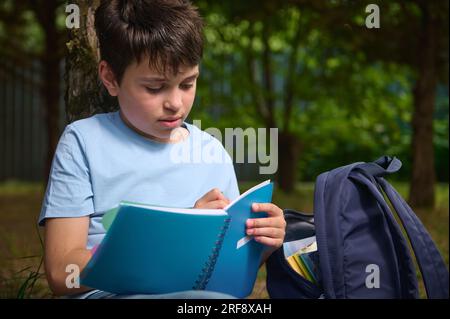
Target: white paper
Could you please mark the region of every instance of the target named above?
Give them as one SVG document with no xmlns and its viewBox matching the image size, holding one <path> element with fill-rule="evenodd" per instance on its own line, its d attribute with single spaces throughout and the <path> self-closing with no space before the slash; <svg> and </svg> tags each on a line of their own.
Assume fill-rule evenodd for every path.
<svg viewBox="0 0 450 319">
<path fill-rule="evenodd" d="M 312 237 L 308 237 L 303 239 L 283 243 L 283 248 L 286 259 L 287 258 L 291 256 L 300 250 L 305 248 L 316 242 L 316 238 L 317 237 L 313 236 Z"/>
</svg>

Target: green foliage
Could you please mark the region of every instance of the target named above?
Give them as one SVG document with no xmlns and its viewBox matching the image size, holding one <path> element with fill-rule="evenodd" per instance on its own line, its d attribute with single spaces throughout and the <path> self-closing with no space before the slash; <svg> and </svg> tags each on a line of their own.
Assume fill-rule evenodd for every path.
<svg viewBox="0 0 450 319">
<path fill-rule="evenodd" d="M 411 123 L 413 108 L 413 90 L 416 74 L 409 64 L 400 62 L 402 53 L 407 53 L 409 42 L 405 40 L 405 48 L 398 49 L 377 47 L 373 54 L 365 50 L 353 51 L 355 47 L 363 47 L 351 33 L 359 32 L 361 41 L 374 42 L 372 34 L 362 29 L 365 15 L 364 6 L 345 6 L 341 2 L 331 3 L 319 1 L 317 7 L 333 7 L 329 14 L 321 16 L 306 3 L 299 5 L 281 5 L 268 14 L 264 13 L 270 5 L 265 0 L 257 7 L 232 1 L 234 5 L 199 3 L 206 20 L 206 44 L 201 76 L 198 87 L 198 97 L 190 118 L 201 118 L 204 122 L 219 128 L 232 127 L 265 127 L 258 103 L 272 98 L 274 102 L 275 124 L 282 130 L 287 106 L 286 99 L 289 77 L 293 76 L 292 86 L 293 94 L 289 130 L 294 132 L 301 141 L 302 151 L 298 166 L 300 177 L 304 180 L 313 180 L 317 174 L 325 170 L 354 161 L 371 161 L 384 154 L 398 156 L 403 161 L 403 168 L 396 178 L 408 180 L 411 170 Z M 440 173 L 436 175 L 443 181 L 448 181 L 448 151 L 448 101 L 448 90 L 439 90 L 435 123 L 436 168 Z M 393 35 L 399 42 L 407 31 L 398 29 L 407 14 L 418 17 L 416 5 L 393 3 L 383 8 L 383 14 L 393 18 L 386 27 L 393 30 Z M 273 92 L 267 92 L 264 85 L 263 45 L 265 35 L 270 48 L 270 65 L 272 72 Z M 390 63 L 382 52 L 387 50 L 398 55 L 399 60 L 392 58 Z M 348 24 L 360 24 L 358 29 L 354 26 L 343 27 L 346 19 L 350 19 Z M 375 53 L 382 58 L 375 62 Z M 289 63 L 293 53 L 294 64 Z M 253 69 L 255 81 L 250 76 Z M 411 30 L 417 27 L 413 22 Z"/>
<path fill-rule="evenodd" d="M 299 176 L 304 180 L 313 180 L 317 174 L 327 169 L 353 161 L 369 161 L 385 154 L 398 156 L 404 165 L 397 178 L 408 180 L 411 169 L 411 122 L 413 106 L 413 87 L 417 76 L 413 67 L 417 49 L 414 45 L 420 26 L 420 10 L 416 2 L 375 1 L 381 8 L 381 30 L 369 30 L 364 27 L 366 4 L 353 1 L 294 1 L 246 0 L 213 1 L 197 0 L 196 3 L 205 19 L 205 48 L 196 100 L 190 119 L 202 119 L 202 127 L 217 127 L 221 129 L 228 127 L 267 127 L 262 110 L 271 99 L 274 105 L 274 123 L 281 130 L 286 129 L 295 133 L 302 146 L 298 167 Z M 13 50 L 34 54 L 42 53 L 45 36 L 37 20 L 35 9 L 27 2 L 4 0 L 0 5 L 0 50 Z M 447 17 L 447 28 L 441 28 L 439 42 L 443 44 L 440 64 L 442 73 L 436 104 L 434 127 L 435 164 L 438 178 L 442 181 L 448 181 L 448 89 L 443 89 L 448 81 L 448 9 L 448 1 L 435 2 L 430 7 L 433 13 Z M 269 62 L 272 91 L 267 91 L 264 58 L 265 44 L 269 52 Z M 92 60 L 87 51 L 83 59 L 75 62 L 80 69 L 92 70 Z M 65 18 L 64 5 L 59 5 L 57 12 L 58 31 L 63 31 Z M 67 43 L 69 51 L 75 47 L 81 50 L 88 48 L 73 41 Z M 89 105 L 74 100 L 73 105 Z M 293 110 L 286 116 L 289 105 Z M 292 99 L 287 98 L 291 89 Z"/>
<path fill-rule="evenodd" d="M 45 36 L 41 27 L 37 20 L 35 13 L 31 9 L 31 8 L 23 3 L 18 4 L 10 0 L 5 0 L 0 7 L 0 17 L 3 17 L 0 21 L 0 52 L 5 51 L 11 53 L 17 50 L 19 54 L 23 55 L 27 54 L 32 55 L 40 54 L 43 50 Z"/>
<path fill-rule="evenodd" d="M 345 91 L 336 91 L 335 95 L 320 98 L 315 101 L 304 111 L 298 114 L 299 118 L 297 132 L 303 137 L 304 147 L 304 152 L 299 164 L 299 169 L 304 179 L 313 180 L 318 173 L 353 161 L 371 161 L 385 154 L 397 156 L 407 163 L 409 158 L 410 132 L 410 120 L 412 108 L 409 84 L 407 78 L 407 72 L 394 65 L 374 65 L 363 67 L 348 76 L 347 85 L 352 88 L 352 95 Z M 404 168 L 400 176 L 407 178 L 408 169 Z"/>
</svg>

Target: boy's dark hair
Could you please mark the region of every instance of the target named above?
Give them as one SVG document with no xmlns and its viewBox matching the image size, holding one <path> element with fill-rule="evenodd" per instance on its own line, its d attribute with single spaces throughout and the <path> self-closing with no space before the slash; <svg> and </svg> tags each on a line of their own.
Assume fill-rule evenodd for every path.
<svg viewBox="0 0 450 319">
<path fill-rule="evenodd" d="M 170 72 L 177 73 L 180 66 L 194 66 L 200 63 L 203 49 L 203 22 L 196 8 L 188 0 L 102 0 L 95 13 L 95 27 L 99 44 L 101 59 L 106 61 L 110 65 L 120 85 L 126 67 L 135 61 L 139 63 L 142 58 L 148 58 L 150 67 L 163 74 Z"/>
</svg>

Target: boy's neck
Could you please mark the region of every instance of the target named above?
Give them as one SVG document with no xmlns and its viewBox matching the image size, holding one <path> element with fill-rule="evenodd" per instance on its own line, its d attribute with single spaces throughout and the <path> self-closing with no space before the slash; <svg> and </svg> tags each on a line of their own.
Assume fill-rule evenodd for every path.
<svg viewBox="0 0 450 319">
<path fill-rule="evenodd" d="M 138 134 L 144 137 L 153 141 L 165 144 L 170 144 L 179 142 L 185 139 L 189 133 L 187 129 L 184 128 L 184 123 L 183 125 L 182 123 L 183 127 L 178 128 L 183 130 L 183 133 L 181 138 L 179 134 L 175 134 L 174 136 L 178 136 L 179 138 L 175 140 L 171 141 L 172 140 L 164 140 L 160 138 L 158 138 L 152 135 L 142 131 L 137 128 L 130 123 L 121 110 L 119 110 L 119 115 L 122 120 L 125 124 L 125 125 Z"/>
</svg>

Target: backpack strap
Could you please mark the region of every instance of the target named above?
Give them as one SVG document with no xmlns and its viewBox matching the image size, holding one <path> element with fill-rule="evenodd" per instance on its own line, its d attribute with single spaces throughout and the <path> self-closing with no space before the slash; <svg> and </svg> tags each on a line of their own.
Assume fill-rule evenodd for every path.
<svg viewBox="0 0 450 319">
<path fill-rule="evenodd" d="M 393 187 L 382 178 L 377 178 L 377 180 L 386 194 L 397 213 L 407 233 L 414 251 L 424 282 L 428 298 L 433 299 L 441 299 L 449 297 L 449 274 L 446 266 L 434 242 L 422 223 L 409 206 Z"/>
<path fill-rule="evenodd" d="M 395 172 L 401 167 L 401 163 L 398 159 L 385 156 L 372 163 L 366 163 L 358 165 L 358 169 L 367 174 L 373 176 L 375 183 L 379 185 L 388 198 L 399 217 L 402 224 L 405 229 L 416 257 L 419 268 L 422 274 L 428 298 L 432 299 L 437 298 L 448 298 L 449 294 L 448 290 L 449 280 L 449 276 L 447 268 L 435 244 L 418 217 L 414 213 L 410 207 L 398 193 L 382 176 Z M 372 188 L 372 193 L 376 196 L 381 205 L 383 206 L 384 201 L 380 192 L 369 185 L 369 183 L 363 183 Z"/>
<path fill-rule="evenodd" d="M 410 299 L 415 299 L 419 298 L 416 272 L 407 242 L 398 223 L 394 217 L 388 205 L 379 189 L 373 176 L 368 176 L 365 172 L 363 175 L 361 171 L 357 170 L 350 174 L 350 178 L 367 187 L 368 190 L 378 203 L 385 220 L 388 223 L 390 232 L 389 235 L 394 246 L 395 255 L 396 275 L 397 279 L 395 283 L 401 294 L 395 298 Z"/>
<path fill-rule="evenodd" d="M 357 167 L 368 173 L 370 175 L 376 177 L 383 176 L 397 172 L 401 168 L 402 164 L 400 160 L 395 157 L 383 156 L 373 162 L 363 163 L 358 165 Z"/>
</svg>

